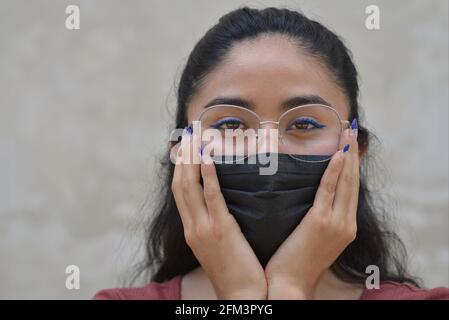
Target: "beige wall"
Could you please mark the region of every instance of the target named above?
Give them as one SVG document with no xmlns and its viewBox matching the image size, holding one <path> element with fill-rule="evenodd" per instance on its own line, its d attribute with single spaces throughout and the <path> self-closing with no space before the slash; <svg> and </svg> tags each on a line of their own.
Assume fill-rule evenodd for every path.
<svg viewBox="0 0 449 320">
<path fill-rule="evenodd" d="M 384 161 L 389 179 L 387 188 L 380 190 L 395 200 L 399 231 L 409 248 L 413 270 L 430 286 L 449 285 L 448 259 L 448 1 L 443 1 L 230 1 L 99 1 L 95 0 L 52 1 L 36 0 L 30 1 L 0 0 L 0 298 L 89 298 L 99 289 L 117 285 L 124 270 L 132 261 L 140 235 L 136 230 L 136 212 L 145 194 L 159 182 L 152 178 L 154 164 L 166 141 L 169 121 L 174 104 L 173 84 L 195 42 L 220 16 L 242 4 L 285 6 L 299 9 L 323 22 L 345 38 L 354 55 L 361 74 L 361 102 L 364 107 L 368 126 L 377 133 L 384 145 L 378 154 Z M 65 6 L 78 3 L 81 10 L 81 28 L 78 32 L 65 30 Z M 364 27 L 365 6 L 376 3 L 381 9 L 381 30 L 369 31 Z M 69 291 L 65 287 L 65 266 L 77 264 L 81 270 L 81 289 Z"/>
</svg>

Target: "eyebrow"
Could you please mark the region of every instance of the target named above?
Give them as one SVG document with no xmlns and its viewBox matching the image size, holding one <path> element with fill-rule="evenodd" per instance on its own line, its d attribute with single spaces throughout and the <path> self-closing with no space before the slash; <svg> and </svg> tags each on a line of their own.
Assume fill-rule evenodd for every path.
<svg viewBox="0 0 449 320">
<path fill-rule="evenodd" d="M 285 101 L 281 105 L 281 109 L 290 109 L 298 106 L 310 104 L 319 104 L 326 105 L 332 107 L 332 105 L 320 96 L 316 95 L 303 95 L 291 98 Z M 243 99 L 239 97 L 217 97 L 207 103 L 203 108 L 205 109 L 211 107 L 215 105 L 219 105 L 223 104 L 239 106 L 245 108 L 253 110 L 255 104 L 248 100 Z"/>
</svg>

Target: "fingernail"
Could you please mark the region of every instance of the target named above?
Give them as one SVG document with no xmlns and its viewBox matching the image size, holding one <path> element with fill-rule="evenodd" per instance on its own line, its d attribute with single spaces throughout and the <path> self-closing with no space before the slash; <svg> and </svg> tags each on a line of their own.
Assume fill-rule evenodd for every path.
<svg viewBox="0 0 449 320">
<path fill-rule="evenodd" d="M 184 130 L 184 133 L 187 134 L 192 135 L 193 131 L 192 125 L 188 125 Z"/>
<path fill-rule="evenodd" d="M 349 143 L 348 145 L 347 143 L 343 148 L 343 153 L 349 152 L 348 151 L 350 147 Z"/>
<path fill-rule="evenodd" d="M 203 155 L 203 151 L 202 147 L 199 147 L 198 152 L 201 157 Z"/>
<path fill-rule="evenodd" d="M 351 128 L 350 135 L 351 136 L 357 135 L 358 131 L 358 123 L 356 118 L 354 118 L 350 125 Z"/>
</svg>

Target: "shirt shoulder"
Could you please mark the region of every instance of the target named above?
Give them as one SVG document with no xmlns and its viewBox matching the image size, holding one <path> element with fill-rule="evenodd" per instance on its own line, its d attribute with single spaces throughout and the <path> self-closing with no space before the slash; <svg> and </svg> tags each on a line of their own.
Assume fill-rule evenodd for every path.
<svg viewBox="0 0 449 320">
<path fill-rule="evenodd" d="M 169 280 L 161 283 L 155 282 L 151 282 L 142 287 L 126 288 L 116 288 L 104 289 L 97 292 L 92 299 L 97 300 L 180 300 L 180 288 L 181 276 L 177 276 Z"/>
<path fill-rule="evenodd" d="M 380 284 L 380 289 L 365 289 L 365 290 L 360 298 L 362 300 L 449 300 L 449 288 L 445 287 L 438 287 L 430 289 L 419 288 L 411 284 L 406 283 L 402 283 L 391 281 L 385 281 Z"/>
</svg>

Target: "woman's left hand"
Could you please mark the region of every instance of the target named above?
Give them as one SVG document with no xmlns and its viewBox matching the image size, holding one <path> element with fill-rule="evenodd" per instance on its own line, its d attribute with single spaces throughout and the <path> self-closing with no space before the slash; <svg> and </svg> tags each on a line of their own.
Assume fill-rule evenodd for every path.
<svg viewBox="0 0 449 320">
<path fill-rule="evenodd" d="M 359 188 L 359 156 L 355 130 L 354 135 L 350 135 L 351 129 L 343 130 L 340 147 L 350 144 L 349 150 L 344 154 L 341 149 L 334 154 L 321 180 L 313 205 L 301 222 L 273 256 L 265 268 L 265 272 L 268 284 L 268 299 L 313 299 L 319 279 L 324 270 L 328 269 L 346 247 L 355 239 L 357 226 L 356 222 Z"/>
</svg>

